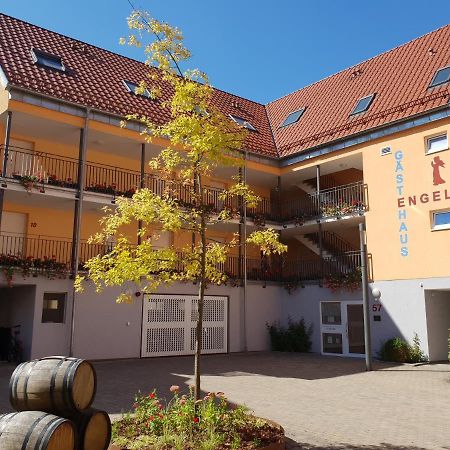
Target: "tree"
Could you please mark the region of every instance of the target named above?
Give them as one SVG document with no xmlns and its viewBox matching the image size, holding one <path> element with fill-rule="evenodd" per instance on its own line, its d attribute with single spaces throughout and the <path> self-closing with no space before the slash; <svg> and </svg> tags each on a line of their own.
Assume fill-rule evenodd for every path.
<svg viewBox="0 0 450 450">
<path fill-rule="evenodd" d="M 211 101 L 213 90 L 205 74 L 196 69 L 181 73 L 179 66 L 191 55 L 184 46 L 182 33 L 176 28 L 152 18 L 148 13 L 134 11 L 127 20 L 132 34 L 120 41 L 141 48 L 144 36 L 151 37 L 144 47 L 148 68 L 148 79 L 141 81 L 135 93 L 158 99 L 167 118 L 164 122 L 156 122 L 150 117 L 138 113 L 127 116 L 127 120 L 139 121 L 146 127 L 142 133 L 147 143 L 156 137 L 165 139 L 168 145 L 150 162 L 150 166 L 164 181 L 164 191 L 159 195 L 146 188 L 138 189 L 131 198 L 118 198 L 115 210 L 108 210 L 102 221 L 102 230 L 90 238 L 91 243 L 104 243 L 110 236 L 116 236 L 117 244 L 108 254 L 96 256 L 85 263 L 87 275 L 98 291 L 107 286 L 120 286 L 133 281 L 143 293 L 155 291 L 160 285 L 181 281 L 198 282 L 198 318 L 196 330 L 195 363 L 195 397 L 200 399 L 200 360 L 202 344 L 202 324 L 205 289 L 208 283 L 219 285 L 227 280 L 223 265 L 231 249 L 239 245 L 253 244 L 259 247 L 263 255 L 281 254 L 288 248 L 279 242 L 277 232 L 272 229 L 259 230 L 250 234 L 245 243 L 239 243 L 236 234 L 227 244 L 207 240 L 207 230 L 218 222 L 239 216 L 239 210 L 231 207 L 238 199 L 241 205 L 255 206 L 259 199 L 238 175 L 232 185 L 219 195 L 224 207 L 214 210 L 208 200 L 207 179 L 221 166 L 240 166 L 244 163 L 242 149 L 247 131 L 220 112 Z M 151 243 L 158 234 L 155 227 L 165 231 L 189 230 L 195 237 L 191 246 L 180 250 L 173 247 L 158 249 Z M 121 227 L 137 221 L 143 224 L 138 232 L 138 246 L 129 237 L 121 233 Z M 131 294 L 122 291 L 117 302 L 131 302 Z M 77 291 L 82 290 L 84 277 L 78 277 L 75 282 Z"/>
</svg>

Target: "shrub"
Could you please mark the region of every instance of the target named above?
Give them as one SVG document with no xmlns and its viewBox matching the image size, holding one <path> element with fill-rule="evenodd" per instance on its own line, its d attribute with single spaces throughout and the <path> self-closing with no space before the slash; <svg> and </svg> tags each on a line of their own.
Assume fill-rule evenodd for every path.
<svg viewBox="0 0 450 450">
<path fill-rule="evenodd" d="M 423 362 L 427 360 L 426 356 L 420 347 L 420 340 L 416 332 L 414 336 L 412 345 L 400 337 L 396 337 L 388 340 L 383 344 L 379 353 L 379 358 L 385 361 L 405 363 L 414 363 Z"/>
<path fill-rule="evenodd" d="M 138 394 L 133 405 L 133 414 L 127 414 L 120 420 L 113 423 L 113 430 L 112 441 L 116 446 L 127 449 L 184 450 L 212 450 L 218 448 L 228 448 L 232 449 L 243 448 L 250 450 L 262 446 L 281 441 L 283 434 L 282 429 L 274 426 L 265 421 L 247 413 L 244 407 L 232 407 L 222 393 L 209 393 L 201 400 L 196 401 L 192 389 L 189 395 L 179 395 L 179 386 L 173 386 L 169 389 L 173 395 L 172 399 L 166 403 L 159 398 L 155 390 L 146 395 Z M 259 445 L 254 444 L 259 441 Z"/>
<path fill-rule="evenodd" d="M 296 322 L 289 319 L 287 329 L 276 322 L 267 325 L 271 341 L 271 347 L 273 351 L 302 352 L 309 352 L 312 346 L 311 337 L 313 330 L 312 324 L 307 327 L 303 318 Z"/>
</svg>

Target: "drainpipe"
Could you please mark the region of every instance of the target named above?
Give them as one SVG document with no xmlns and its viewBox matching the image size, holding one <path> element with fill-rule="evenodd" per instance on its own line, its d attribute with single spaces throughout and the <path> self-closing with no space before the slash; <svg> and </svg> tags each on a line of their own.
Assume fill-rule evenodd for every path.
<svg viewBox="0 0 450 450">
<path fill-rule="evenodd" d="M 247 273 L 247 242 L 246 244 L 247 236 L 247 206 L 245 201 L 243 207 L 243 217 L 244 221 L 243 226 L 243 279 L 244 287 L 243 310 L 243 330 L 244 352 L 248 352 L 247 337 L 247 326 L 246 322 L 247 312 Z M 245 149 L 245 154 L 243 175 L 243 179 L 245 186 L 247 183 L 247 159 L 248 153 Z"/>
<path fill-rule="evenodd" d="M 243 202 L 241 196 L 238 199 L 238 208 L 241 218 L 239 221 L 239 227 L 238 231 L 239 235 L 238 258 L 238 265 L 237 270 L 238 268 L 237 276 L 239 280 L 243 279 L 242 262 L 243 254 L 242 250 L 243 244 Z M 238 179 L 240 183 L 243 177 L 242 176 L 242 169 L 243 168 L 239 167 L 238 172 Z"/>
<path fill-rule="evenodd" d="M 7 114 L 6 128 L 4 146 L 4 155 L 2 171 L 2 177 L 5 177 L 7 172 L 8 155 L 12 121 L 12 111 L 8 111 Z M 4 198 L 4 189 L 0 189 L 0 227 L 1 225 L 3 208 Z"/>
<path fill-rule="evenodd" d="M 324 277 L 324 266 L 323 253 L 322 230 L 322 225 L 319 218 L 318 223 L 318 229 L 319 245 L 319 249 L 321 272 L 322 280 Z M 317 201 L 317 205 L 319 213 L 320 215 L 321 213 L 321 209 L 320 186 L 320 167 L 318 164 L 316 167 L 316 183 Z"/>
<path fill-rule="evenodd" d="M 140 189 L 143 189 L 145 186 L 145 151 L 146 153 L 145 143 L 142 143 L 141 146 L 140 177 Z M 142 220 L 138 220 L 138 231 L 140 232 L 142 230 L 142 226 L 143 224 Z M 139 246 L 142 242 L 142 238 L 140 234 L 139 232 L 137 240 Z"/>
<path fill-rule="evenodd" d="M 88 127 L 90 110 L 88 107 L 86 111 L 84 127 L 80 131 L 79 155 L 78 178 L 78 191 L 77 196 L 78 198 L 75 202 L 73 234 L 72 251 L 72 275 L 74 279 L 78 274 L 78 269 L 80 257 L 80 245 L 81 223 L 83 199 L 85 185 L 86 171 L 86 159 L 87 141 Z M 74 335 L 75 325 L 75 300 L 76 294 L 74 288 L 73 293 L 73 297 L 71 321 L 71 330 L 70 339 L 69 356 L 73 356 Z"/>
<path fill-rule="evenodd" d="M 371 338 L 370 322 L 369 303 L 369 289 L 368 274 L 367 253 L 366 232 L 365 223 L 359 223 L 360 245 L 361 271 L 363 298 L 364 330 L 365 351 L 366 371 L 372 371 L 372 361 Z"/>
</svg>

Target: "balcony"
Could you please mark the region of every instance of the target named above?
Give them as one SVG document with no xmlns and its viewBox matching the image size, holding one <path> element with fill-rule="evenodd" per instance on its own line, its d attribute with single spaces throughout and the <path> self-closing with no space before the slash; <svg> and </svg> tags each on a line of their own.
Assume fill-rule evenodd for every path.
<svg viewBox="0 0 450 450">
<path fill-rule="evenodd" d="M 248 259 L 245 266 L 243 257 L 229 256 L 225 263 L 221 264 L 218 268 L 227 274 L 229 281 L 236 282 L 243 278 L 244 265 L 247 271 L 247 279 L 252 281 L 290 283 L 318 280 L 355 273 L 361 265 L 359 252 L 347 252 L 329 258 L 309 260 L 301 260 L 278 257 L 255 259 Z M 6 234 L 0 234 L 0 265 L 7 276 L 15 271 L 21 273 L 25 276 L 45 275 L 50 278 L 65 277 L 71 269 L 71 261 L 72 243 L 69 239 L 35 236 L 26 236 Z M 83 263 L 94 256 L 106 254 L 111 249 L 106 245 L 82 242 L 80 246 L 79 265 L 81 271 L 83 267 Z"/>
<path fill-rule="evenodd" d="M 305 222 L 320 219 L 337 219 L 356 214 L 362 215 L 367 208 L 367 186 L 362 181 L 323 190 L 318 193 L 309 194 L 283 203 L 283 199 L 272 199 L 264 196 L 255 208 L 248 208 L 246 215 L 258 225 L 264 225 L 266 221 L 301 225 Z M 6 165 L 5 162 L 5 147 L 0 145 L 0 160 L 3 164 L 1 173 L 4 179 L 18 180 L 28 191 L 35 188 L 45 193 L 45 187 L 50 186 L 72 190 L 78 189 L 78 159 L 40 152 L 9 146 Z M 130 197 L 141 184 L 141 176 L 140 172 L 89 161 L 86 166 L 85 192 L 104 194 L 112 197 L 125 196 Z M 223 192 L 220 188 L 204 187 L 204 200 L 211 208 L 212 212 L 221 210 L 224 206 L 235 211 L 239 210 L 239 203 L 237 199 L 222 200 L 219 195 Z M 142 184 L 156 194 L 161 195 L 166 191 L 167 181 L 146 173 Z M 182 204 L 189 205 L 193 203 L 188 191 L 183 185 L 171 187 Z"/>
</svg>

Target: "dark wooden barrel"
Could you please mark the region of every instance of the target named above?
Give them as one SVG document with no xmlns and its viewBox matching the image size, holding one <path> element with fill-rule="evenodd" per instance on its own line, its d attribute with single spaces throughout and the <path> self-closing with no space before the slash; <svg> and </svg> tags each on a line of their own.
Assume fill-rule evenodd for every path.
<svg viewBox="0 0 450 450">
<path fill-rule="evenodd" d="M 78 437 L 78 450 L 106 450 L 109 445 L 111 437 L 111 422 L 108 414 L 104 411 L 92 408 L 79 413 L 70 417 L 76 428 Z"/>
<path fill-rule="evenodd" d="M 76 438 L 75 429 L 73 423 L 66 419 L 58 417 L 54 415 L 38 411 L 25 411 L 0 415 L 0 449 L 5 450 L 75 450 Z"/>
<path fill-rule="evenodd" d="M 22 363 L 16 368 L 11 377 L 9 387 L 11 405 L 16 411 L 38 410 L 63 416 L 85 410 L 91 406 L 96 390 L 96 375 L 93 366 L 88 362 L 80 359 L 55 356 Z"/>
</svg>

